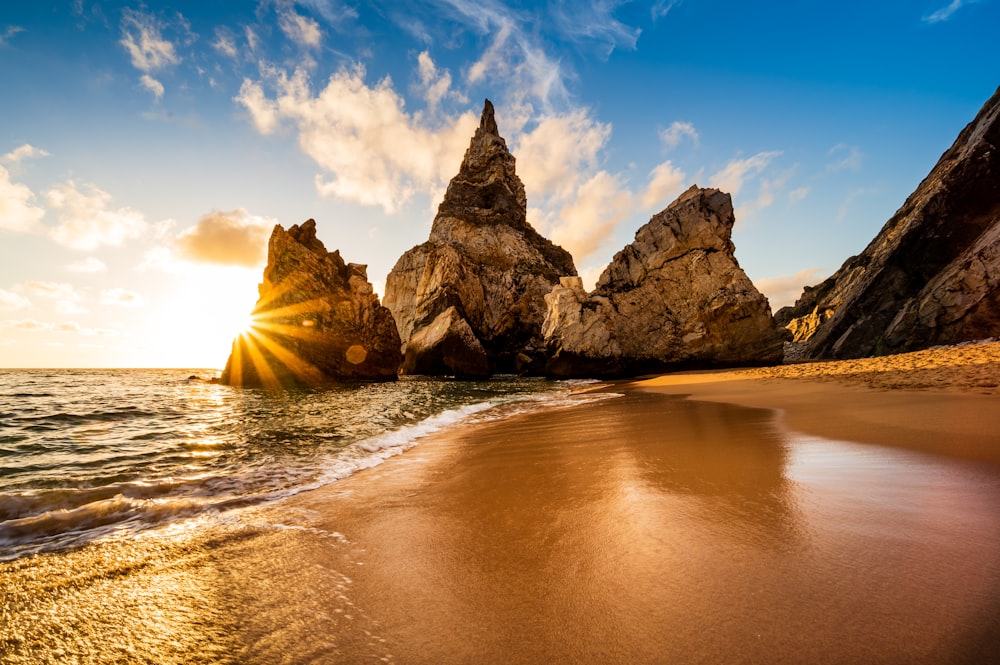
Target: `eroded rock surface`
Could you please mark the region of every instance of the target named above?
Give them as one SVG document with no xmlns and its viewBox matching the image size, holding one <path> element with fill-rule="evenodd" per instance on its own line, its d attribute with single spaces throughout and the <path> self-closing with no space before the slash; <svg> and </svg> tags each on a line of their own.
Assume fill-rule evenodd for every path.
<svg viewBox="0 0 1000 665">
<path fill-rule="evenodd" d="M 854 358 L 918 350 L 933 346 L 994 337 L 1000 331 L 1000 107 L 999 89 L 939 160 L 935 167 L 861 254 L 848 260 L 834 275 L 815 287 L 808 287 L 794 306 L 780 310 L 775 318 L 784 325 L 802 327 L 799 322 L 813 312 L 834 311 L 831 316 L 802 341 L 801 355 L 807 358 Z"/>
<path fill-rule="evenodd" d="M 366 274 L 366 265 L 344 263 L 338 251 L 328 252 L 316 235 L 316 222 L 311 219 L 286 231 L 279 225 L 275 227 L 269 240 L 268 259 L 253 315 L 254 323 L 251 330 L 237 338 L 220 382 L 225 384 L 270 387 L 338 381 L 395 379 L 401 359 L 399 335 L 389 310 L 380 305 Z"/>
<path fill-rule="evenodd" d="M 514 372 L 542 366 L 541 325 L 545 315 L 545 296 L 562 276 L 577 274 L 570 254 L 536 232 L 526 221 L 526 198 L 523 185 L 515 171 L 515 160 L 498 131 L 491 102 L 486 101 L 480 124 L 438 210 L 428 241 L 405 252 L 387 277 L 384 305 L 392 311 L 406 352 L 405 373 L 447 375 L 468 373 L 469 366 L 451 364 L 459 356 L 439 352 L 438 345 L 426 345 L 428 337 L 438 339 L 437 334 L 421 333 L 433 325 L 447 310 L 452 342 L 466 337 L 457 320 L 464 321 L 474 340 L 483 348 L 490 372 Z M 476 347 L 467 339 L 465 344 L 470 352 Z"/>
<path fill-rule="evenodd" d="M 635 241 L 617 254 L 599 279 L 595 290 L 587 295 L 579 278 L 565 278 L 546 298 L 548 308 L 543 330 L 549 357 L 546 372 L 557 377 L 586 376 L 624 376 L 692 366 L 723 366 L 779 363 L 782 359 L 783 333 L 774 325 L 766 298 L 758 292 L 735 260 L 731 232 L 735 220 L 730 196 L 717 190 L 692 187 L 637 231 Z"/>
</svg>

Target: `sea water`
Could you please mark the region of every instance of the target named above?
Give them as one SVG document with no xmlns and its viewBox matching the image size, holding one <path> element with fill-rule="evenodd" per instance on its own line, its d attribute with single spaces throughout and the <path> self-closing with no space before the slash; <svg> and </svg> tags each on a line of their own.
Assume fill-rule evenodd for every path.
<svg viewBox="0 0 1000 665">
<path fill-rule="evenodd" d="M 512 377 L 476 382 L 410 377 L 396 382 L 346 385 L 278 392 L 229 387 L 210 382 L 212 370 L 0 370 L 0 562 L 32 554 L 73 548 L 94 540 L 122 537 L 204 514 L 220 515 L 231 509 L 280 498 L 342 478 L 408 449 L 428 434 L 459 422 L 505 415 L 542 400 L 555 403 L 568 398 L 581 383 Z"/>
</svg>

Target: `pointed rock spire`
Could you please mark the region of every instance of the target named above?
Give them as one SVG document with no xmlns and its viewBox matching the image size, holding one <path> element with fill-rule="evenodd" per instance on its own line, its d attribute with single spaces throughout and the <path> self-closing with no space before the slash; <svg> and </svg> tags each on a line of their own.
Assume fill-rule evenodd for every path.
<svg viewBox="0 0 1000 665">
<path fill-rule="evenodd" d="M 487 99 L 484 104 L 480 125 L 471 140 L 457 174 L 451 181 L 434 222 L 431 235 L 447 235 L 451 218 L 458 218 L 473 224 L 505 224 L 517 227 L 526 227 L 526 197 L 524 187 L 515 170 L 516 160 L 507 147 L 505 140 L 500 136 L 495 119 L 493 104 Z"/>
<path fill-rule="evenodd" d="M 539 372 L 543 369 L 541 329 L 545 311 L 544 297 L 563 276 L 577 274 L 571 255 L 536 232 L 527 222 L 525 189 L 515 170 L 515 159 L 498 131 L 493 104 L 486 99 L 480 124 L 471 140 L 457 175 L 452 179 L 434 221 L 429 240 L 403 254 L 387 277 L 384 304 L 393 312 L 405 350 L 403 373 L 474 376 L 497 372 Z"/>
</svg>

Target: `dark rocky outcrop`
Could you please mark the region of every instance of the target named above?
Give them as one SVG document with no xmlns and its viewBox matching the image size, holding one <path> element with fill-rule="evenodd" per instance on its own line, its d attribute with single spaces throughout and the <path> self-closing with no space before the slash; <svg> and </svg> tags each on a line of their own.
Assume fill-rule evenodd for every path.
<svg viewBox="0 0 1000 665">
<path fill-rule="evenodd" d="M 220 379 L 223 384 L 271 387 L 339 381 L 395 379 L 401 359 L 399 335 L 389 310 L 380 305 L 366 274 L 366 265 L 344 263 L 338 251 L 328 253 L 316 234 L 316 222 L 311 219 L 286 231 L 279 225 L 275 227 L 269 241 L 267 265 L 259 288 L 259 299 L 254 309 L 252 329 L 235 339 L 230 357 Z"/>
<path fill-rule="evenodd" d="M 1000 93 L 999 89 L 939 160 L 935 167 L 860 255 L 849 259 L 834 275 L 815 287 L 807 287 L 795 305 L 778 311 L 776 321 L 799 330 L 797 355 L 806 358 L 852 358 L 920 350 L 931 346 L 987 338 L 1000 334 Z M 805 320 L 817 313 L 827 318 L 821 322 Z"/>
<path fill-rule="evenodd" d="M 689 367 L 773 364 L 782 360 L 783 333 L 774 325 L 766 298 L 760 294 L 736 262 L 731 234 L 735 220 L 730 196 L 717 190 L 692 187 L 637 231 L 635 241 L 619 252 L 601 275 L 594 291 L 587 295 L 579 278 L 565 278 L 546 298 L 548 309 L 542 332 L 550 355 L 546 372 L 556 377 L 585 376 L 615 377 Z"/>
<path fill-rule="evenodd" d="M 541 325 L 545 315 L 545 296 L 562 276 L 577 274 L 570 254 L 536 232 L 527 222 L 525 188 L 515 172 L 515 160 L 498 131 L 491 102 L 486 101 L 480 125 L 471 141 L 457 175 L 451 181 L 433 223 L 428 241 L 404 253 L 387 277 L 384 305 L 392 311 L 406 352 L 403 373 L 479 376 L 489 373 L 523 371 L 542 366 Z M 484 373 L 480 355 L 487 359 Z"/>
</svg>

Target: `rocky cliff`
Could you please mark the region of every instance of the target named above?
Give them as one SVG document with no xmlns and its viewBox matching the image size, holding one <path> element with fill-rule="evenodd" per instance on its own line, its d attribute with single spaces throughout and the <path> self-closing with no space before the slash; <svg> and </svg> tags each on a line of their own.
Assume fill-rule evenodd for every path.
<svg viewBox="0 0 1000 665">
<path fill-rule="evenodd" d="M 487 100 L 477 129 L 456 176 L 452 179 L 434 220 L 428 241 L 404 253 L 387 277 L 384 305 L 392 311 L 405 349 L 402 374 L 484 376 L 492 372 L 541 371 L 544 364 L 540 330 L 545 314 L 545 296 L 562 276 L 577 274 L 570 254 L 537 233 L 527 222 L 525 189 L 515 171 L 515 160 L 498 131 L 492 104 Z"/>
<path fill-rule="evenodd" d="M 1000 92 L 999 88 L 912 194 L 861 254 L 850 258 L 834 275 L 815 287 L 807 287 L 795 305 L 777 312 L 776 320 L 799 331 L 797 355 L 807 358 L 851 358 L 919 350 L 931 346 L 992 337 L 1000 334 Z"/>
<path fill-rule="evenodd" d="M 731 233 L 735 220 L 730 196 L 717 190 L 692 187 L 637 231 L 635 241 L 619 252 L 601 275 L 594 291 L 587 295 L 579 278 L 565 278 L 546 298 L 548 309 L 542 332 L 550 355 L 546 370 L 552 376 L 622 376 L 695 366 L 715 366 L 780 363 L 782 357 L 783 335 L 773 322 L 767 300 L 758 292 L 735 260 Z"/>
<path fill-rule="evenodd" d="M 316 222 L 311 219 L 286 231 L 280 225 L 275 227 L 269 240 L 267 265 L 259 288 L 259 299 L 254 309 L 252 327 L 234 341 L 232 352 L 220 380 L 224 384 L 270 387 L 349 380 L 395 380 L 401 359 L 399 336 L 389 310 L 380 305 L 366 274 L 366 265 L 344 263 L 338 251 L 328 253 L 316 234 Z"/>
</svg>

